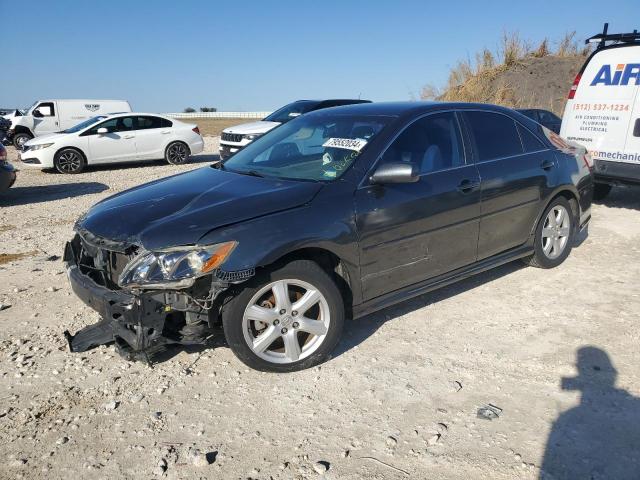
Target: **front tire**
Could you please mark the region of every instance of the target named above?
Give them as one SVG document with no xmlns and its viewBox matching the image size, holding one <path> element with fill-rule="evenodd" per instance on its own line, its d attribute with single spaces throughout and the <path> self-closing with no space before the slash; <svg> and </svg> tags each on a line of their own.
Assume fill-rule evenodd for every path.
<svg viewBox="0 0 640 480">
<path fill-rule="evenodd" d="M 248 366 L 257 370 L 273 372 L 292 372 L 312 367 L 327 360 L 341 337 L 344 321 L 344 303 L 337 285 L 327 273 L 316 263 L 308 260 L 296 260 L 272 270 L 263 272 L 248 282 L 247 286 L 235 295 L 223 308 L 222 319 L 226 340 L 235 355 Z"/>
<path fill-rule="evenodd" d="M 545 210 L 536 227 L 534 245 L 534 254 L 524 260 L 528 265 L 540 268 L 553 268 L 563 263 L 572 250 L 574 237 L 575 219 L 572 208 L 565 197 L 556 197 Z"/>
<path fill-rule="evenodd" d="M 54 160 L 54 166 L 59 173 L 68 174 L 77 174 L 82 172 L 86 166 L 86 159 L 81 151 L 71 148 L 65 148 L 56 153 Z"/>
<path fill-rule="evenodd" d="M 21 151 L 24 144 L 25 143 L 33 138 L 30 134 L 26 133 L 18 133 L 14 135 L 13 136 L 12 141 L 15 148 Z"/>
<path fill-rule="evenodd" d="M 169 164 L 176 165 L 180 165 L 186 162 L 190 155 L 190 149 L 185 143 L 181 142 L 171 142 L 167 147 L 165 151 L 165 159 Z"/>
</svg>

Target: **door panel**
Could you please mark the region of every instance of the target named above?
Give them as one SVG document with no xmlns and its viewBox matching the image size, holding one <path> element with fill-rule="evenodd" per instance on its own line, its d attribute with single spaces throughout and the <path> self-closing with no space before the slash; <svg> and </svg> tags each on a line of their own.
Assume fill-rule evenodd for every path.
<svg viewBox="0 0 640 480">
<path fill-rule="evenodd" d="M 632 109 L 630 124 L 627 131 L 625 147 L 624 150 L 626 161 L 640 164 L 640 85 L 636 89 L 636 94 Z"/>
<path fill-rule="evenodd" d="M 136 159 L 136 148 L 135 143 L 136 137 L 136 133 L 133 129 L 133 117 L 117 117 L 102 122 L 95 126 L 86 133 L 88 137 L 90 154 L 89 159 L 89 163 L 112 163 L 126 161 L 131 161 Z M 97 134 L 98 128 L 107 128 L 108 134 Z"/>
<path fill-rule="evenodd" d="M 487 111 L 466 111 L 464 115 L 466 128 L 473 145 L 474 155 L 481 180 L 481 211 L 480 232 L 478 242 L 478 261 L 523 244 L 527 241 L 533 225 L 541 207 L 542 192 L 550 185 L 557 174 L 557 162 L 553 153 L 533 133 L 506 114 Z"/>
<path fill-rule="evenodd" d="M 479 175 L 474 165 L 467 165 L 457 114 L 450 112 L 438 112 L 420 118 L 410 123 L 385 151 L 378 166 L 387 163 L 411 163 L 420 173 L 419 180 L 414 183 L 367 185 L 357 191 L 355 200 L 356 220 L 360 240 L 362 287 L 365 300 L 421 281 L 472 263 L 476 260 L 480 207 Z"/>
<path fill-rule="evenodd" d="M 462 194 L 457 188 L 464 179 L 479 183 L 479 178 L 475 167 L 471 165 L 426 175 L 417 183 L 367 187 L 356 191 L 356 204 L 357 226 L 360 236 L 362 285 L 365 300 L 421 281 L 472 263 L 476 260 L 477 241 L 479 228 L 480 199 L 479 188 Z"/>
<path fill-rule="evenodd" d="M 545 151 L 516 156 L 489 162 L 479 163 L 478 168 L 482 181 L 481 186 L 481 213 L 480 234 L 478 244 L 478 260 L 482 259 L 525 243 L 541 207 L 541 196 L 549 181 L 548 177 L 557 171 L 557 162 L 552 152 Z M 543 163 L 549 162 L 548 170 L 543 169 Z"/>
<path fill-rule="evenodd" d="M 56 102 L 42 102 L 36 108 L 45 115 L 42 117 L 33 117 L 34 123 L 34 128 L 33 130 L 36 136 L 46 135 L 60 131 L 58 119 L 58 114 Z"/>
<path fill-rule="evenodd" d="M 159 159 L 164 158 L 164 148 L 175 136 L 175 128 L 169 127 L 162 127 L 161 117 L 143 116 L 137 117 L 136 138 L 136 147 L 138 159 L 144 160 Z"/>
</svg>

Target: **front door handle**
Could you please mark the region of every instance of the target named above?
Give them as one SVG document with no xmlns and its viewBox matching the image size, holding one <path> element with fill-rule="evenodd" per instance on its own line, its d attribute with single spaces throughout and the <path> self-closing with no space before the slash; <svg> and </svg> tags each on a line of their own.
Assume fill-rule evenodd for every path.
<svg viewBox="0 0 640 480">
<path fill-rule="evenodd" d="M 169 134 L 172 132 L 168 131 L 163 131 L 160 133 L 164 135 L 165 134 Z"/>
<path fill-rule="evenodd" d="M 131 139 L 135 137 L 132 135 L 126 135 L 122 138 L 127 139 Z"/>
<path fill-rule="evenodd" d="M 544 170 L 549 170 L 554 167 L 554 162 L 551 160 L 546 160 L 542 162 L 541 167 Z"/>
<path fill-rule="evenodd" d="M 640 137 L 640 118 L 637 118 L 634 124 L 633 135 L 635 137 Z"/>
<path fill-rule="evenodd" d="M 464 194 L 470 193 L 480 187 L 480 182 L 474 180 L 466 179 L 462 181 L 461 181 L 457 188 L 458 191 Z"/>
</svg>

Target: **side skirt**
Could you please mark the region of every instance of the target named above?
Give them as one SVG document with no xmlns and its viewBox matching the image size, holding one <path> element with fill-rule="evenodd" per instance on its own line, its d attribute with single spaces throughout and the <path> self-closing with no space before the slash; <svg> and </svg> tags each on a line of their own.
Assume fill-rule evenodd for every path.
<svg viewBox="0 0 640 480">
<path fill-rule="evenodd" d="M 372 299 L 353 307 L 353 318 L 358 318 L 373 312 L 423 294 L 443 287 L 515 260 L 525 257 L 534 253 L 532 246 L 525 245 L 494 256 L 456 270 L 392 292 L 383 295 Z"/>
</svg>

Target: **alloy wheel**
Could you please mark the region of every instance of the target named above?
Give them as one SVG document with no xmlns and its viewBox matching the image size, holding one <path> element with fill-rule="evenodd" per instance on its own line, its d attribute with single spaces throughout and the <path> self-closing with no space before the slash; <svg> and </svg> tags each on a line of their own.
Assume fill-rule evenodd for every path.
<svg viewBox="0 0 640 480">
<path fill-rule="evenodd" d="M 542 229 L 542 249 L 546 257 L 553 260 L 559 257 L 564 251 L 570 238 L 571 228 L 571 219 L 569 213 L 563 205 L 555 205 L 548 213 Z"/>
<path fill-rule="evenodd" d="M 187 160 L 188 154 L 187 149 L 185 145 L 180 143 L 173 143 L 169 148 L 167 153 L 168 159 L 173 164 L 183 163 Z"/>
<path fill-rule="evenodd" d="M 57 163 L 59 170 L 65 173 L 73 173 L 77 171 L 81 168 L 82 163 L 82 159 L 79 153 L 74 151 L 66 151 L 61 154 L 58 158 Z"/>
<path fill-rule="evenodd" d="M 251 350 L 259 357 L 268 362 L 282 364 L 297 362 L 313 354 L 323 343 L 328 333 L 331 320 L 329 305 L 324 295 L 314 286 L 304 281 L 293 279 L 287 279 L 271 282 L 258 291 L 250 300 L 243 315 L 242 324 L 244 338 Z"/>
</svg>

